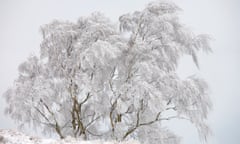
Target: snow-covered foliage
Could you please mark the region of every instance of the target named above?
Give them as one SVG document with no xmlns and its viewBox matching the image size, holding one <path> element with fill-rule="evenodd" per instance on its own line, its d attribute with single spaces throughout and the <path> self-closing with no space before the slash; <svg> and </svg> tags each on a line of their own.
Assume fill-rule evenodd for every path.
<svg viewBox="0 0 240 144">
<path fill-rule="evenodd" d="M 81 137 L 88 140 L 100 139 L 111 140 L 120 140 L 136 139 L 143 143 L 150 144 L 179 144 L 179 138 L 161 125 L 161 121 L 175 119 L 183 119 L 194 124 L 198 130 L 201 140 L 206 141 L 209 134 L 209 129 L 205 122 L 211 103 L 209 99 L 207 85 L 201 78 L 191 76 L 186 79 L 179 78 L 176 72 L 179 60 L 184 55 L 191 55 L 198 68 L 197 51 L 211 52 L 208 35 L 195 35 L 179 22 L 178 15 L 180 8 L 168 1 L 157 1 L 149 4 L 142 10 L 120 16 L 119 28 L 101 14 L 95 13 L 88 17 L 81 17 L 77 23 L 57 21 L 44 25 L 41 29 L 43 37 L 40 56 L 32 56 L 19 66 L 19 76 L 13 85 L 5 94 L 8 105 L 5 112 L 23 126 L 29 124 L 34 127 L 42 128 L 43 132 L 48 133 L 56 132 L 62 138 L 68 136 Z M 162 113 L 168 113 L 167 117 Z"/>
<path fill-rule="evenodd" d="M 0 144 L 139 144 L 139 142 L 131 140 L 129 141 L 123 142 L 111 141 L 105 142 L 100 140 L 90 141 L 82 141 L 82 140 L 70 137 L 68 137 L 64 139 L 59 140 L 49 139 L 44 139 L 36 137 L 29 136 L 17 131 L 11 130 L 0 130 Z"/>
</svg>

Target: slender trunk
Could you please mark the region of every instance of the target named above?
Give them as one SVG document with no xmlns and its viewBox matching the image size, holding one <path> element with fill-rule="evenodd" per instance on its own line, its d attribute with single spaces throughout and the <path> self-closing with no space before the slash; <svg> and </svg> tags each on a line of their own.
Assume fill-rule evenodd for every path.
<svg viewBox="0 0 240 144">
<path fill-rule="evenodd" d="M 58 124 L 59 123 L 56 123 L 55 128 L 55 129 L 57 133 L 61 139 L 64 139 L 64 137 Z"/>
</svg>

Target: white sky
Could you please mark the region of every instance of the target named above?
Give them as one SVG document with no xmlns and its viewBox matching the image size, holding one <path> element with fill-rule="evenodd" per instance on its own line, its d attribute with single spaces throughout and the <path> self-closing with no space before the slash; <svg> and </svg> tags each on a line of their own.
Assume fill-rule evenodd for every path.
<svg viewBox="0 0 240 144">
<path fill-rule="evenodd" d="M 211 97 L 214 107 L 209 118 L 209 122 L 212 128 L 214 134 L 209 144 L 240 144 L 240 108 L 238 107 L 240 99 L 240 76 L 238 75 L 240 71 L 240 66 L 238 62 L 240 51 L 240 9 L 239 11 L 240 1 L 236 0 L 173 0 L 184 10 L 181 14 L 181 20 L 196 33 L 208 33 L 215 39 L 212 43 L 214 53 L 209 55 L 201 54 L 200 59 L 200 71 L 195 68 L 189 58 L 184 58 L 180 64 L 179 72 L 182 77 L 196 73 L 205 79 L 209 83 L 212 92 Z M 0 0 L 0 95 L 12 84 L 18 73 L 17 68 L 19 64 L 25 60 L 32 52 L 37 54 L 41 40 L 41 36 L 39 32 L 39 27 L 50 22 L 54 19 L 67 20 L 75 22 L 79 16 L 86 16 L 95 11 L 100 11 L 113 20 L 117 21 L 119 15 L 141 9 L 151 0 L 59 0 L 6 0 Z M 196 130 L 188 123 L 171 121 L 168 125 L 176 131 L 176 133 L 184 137 L 183 143 L 188 144 L 199 144 Z M 8 118 L 3 115 L 5 104 L 4 99 L 0 97 L 0 128 L 16 128 L 16 125 Z"/>
</svg>

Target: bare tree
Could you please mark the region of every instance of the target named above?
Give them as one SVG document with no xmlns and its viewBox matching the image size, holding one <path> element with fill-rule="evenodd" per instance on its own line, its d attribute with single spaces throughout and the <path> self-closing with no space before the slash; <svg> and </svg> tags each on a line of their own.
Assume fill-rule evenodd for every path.
<svg viewBox="0 0 240 144">
<path fill-rule="evenodd" d="M 94 13 L 90 17 L 80 18 L 77 23 L 55 21 L 42 27 L 43 40 L 41 44 L 40 56 L 32 56 L 25 62 L 19 66 L 19 76 L 14 85 L 4 94 L 8 104 L 5 112 L 23 125 L 27 124 L 41 128 L 48 133 L 56 132 L 62 138 L 69 135 L 86 139 L 97 139 L 124 140 L 132 138 L 139 140 L 144 143 L 163 144 L 179 143 L 178 137 L 161 125 L 161 121 L 176 119 L 183 119 L 194 124 L 198 130 L 201 140 L 206 141 L 209 134 L 209 129 L 205 122 L 211 103 L 209 99 L 207 84 L 201 79 L 195 76 L 191 76 L 186 79 L 180 79 L 176 72 L 179 60 L 184 55 L 190 55 L 198 68 L 197 52 L 201 50 L 205 52 L 211 52 L 209 45 L 209 37 L 205 35 L 195 35 L 179 22 L 178 15 L 179 9 L 175 4 L 165 1 L 149 3 L 145 9 L 120 16 L 119 21 L 120 30 L 104 16 L 98 13 Z"/>
</svg>

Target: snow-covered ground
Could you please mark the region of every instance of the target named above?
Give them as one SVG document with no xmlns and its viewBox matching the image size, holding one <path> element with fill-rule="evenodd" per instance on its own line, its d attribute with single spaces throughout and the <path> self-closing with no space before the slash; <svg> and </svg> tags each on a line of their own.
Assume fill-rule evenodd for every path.
<svg viewBox="0 0 240 144">
<path fill-rule="evenodd" d="M 28 136 L 20 132 L 13 130 L 0 130 L 0 144 L 141 144 L 135 141 L 119 142 L 106 142 L 98 140 L 99 141 L 80 141 L 73 138 L 68 137 L 65 139 L 61 140 L 47 139 L 43 139 L 35 137 Z"/>
</svg>

